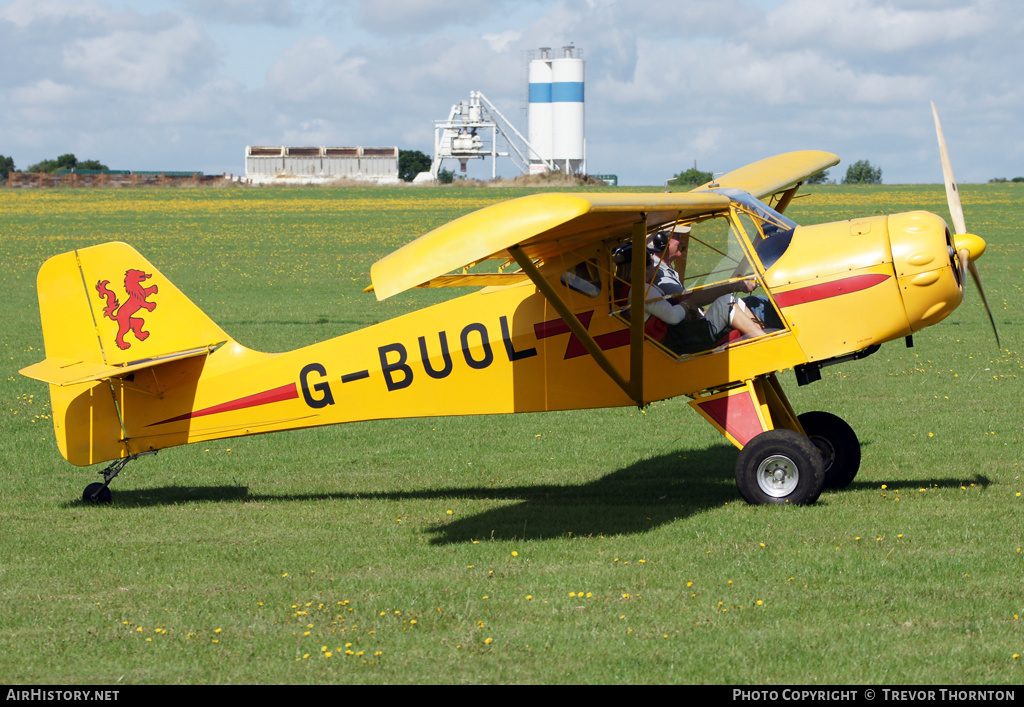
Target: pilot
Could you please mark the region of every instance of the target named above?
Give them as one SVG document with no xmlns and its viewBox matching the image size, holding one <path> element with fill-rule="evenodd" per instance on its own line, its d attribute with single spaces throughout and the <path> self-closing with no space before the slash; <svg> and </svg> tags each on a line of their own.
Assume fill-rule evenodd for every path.
<svg viewBox="0 0 1024 707">
<path fill-rule="evenodd" d="M 673 296 L 678 303 L 680 297 L 687 296 L 698 306 L 704 306 L 727 294 L 752 292 L 757 286 L 756 281 L 748 279 L 735 283 L 728 283 L 718 286 L 707 288 L 691 295 L 686 295 L 687 291 L 680 280 L 686 269 L 686 258 L 691 226 L 682 225 L 677 227 L 672 231 L 666 230 L 660 231 L 652 237 L 651 247 L 663 256 L 658 258 L 659 270 L 656 283 L 662 291 Z M 767 297 L 760 295 L 751 295 L 741 298 L 756 324 L 763 328 L 782 329 L 785 325 Z"/>
<path fill-rule="evenodd" d="M 739 292 L 750 293 L 758 286 L 754 280 L 744 280 L 734 283 L 726 283 L 720 286 L 710 287 L 688 296 L 687 290 L 682 283 L 680 272 L 685 272 L 687 251 L 691 230 L 691 226 L 681 225 L 672 230 L 659 231 L 653 236 L 651 245 L 661 256 L 657 258 L 658 272 L 655 284 L 665 293 L 675 297 L 687 296 L 696 306 L 706 306 L 724 295 Z"/>
</svg>

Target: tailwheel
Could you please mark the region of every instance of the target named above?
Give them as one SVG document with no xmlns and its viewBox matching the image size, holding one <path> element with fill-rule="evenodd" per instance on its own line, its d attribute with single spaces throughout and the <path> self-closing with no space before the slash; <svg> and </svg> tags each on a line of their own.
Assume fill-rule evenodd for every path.
<svg viewBox="0 0 1024 707">
<path fill-rule="evenodd" d="M 822 455 L 808 438 L 792 430 L 778 429 L 764 432 L 754 437 L 740 452 L 736 465 L 736 481 L 741 496 L 749 503 L 756 505 L 785 503 L 801 505 L 813 504 L 820 495 L 825 479 Z"/>
<path fill-rule="evenodd" d="M 98 472 L 104 479 L 103 483 L 96 482 L 88 485 L 83 492 L 82 499 L 84 503 L 101 503 L 106 504 L 111 502 L 112 496 L 109 485 L 128 463 L 142 456 L 156 454 L 158 450 L 150 450 L 114 460 L 106 467 Z"/>
<path fill-rule="evenodd" d="M 838 416 L 825 412 L 815 411 L 799 415 L 798 419 L 808 437 L 821 453 L 825 476 L 824 489 L 837 490 L 845 488 L 852 482 L 858 472 L 861 460 L 861 450 L 859 440 L 851 427 Z"/>
<path fill-rule="evenodd" d="M 84 491 L 82 497 L 83 502 L 88 503 L 107 504 L 111 502 L 112 498 L 112 494 L 106 483 L 95 482 L 87 486 Z"/>
</svg>

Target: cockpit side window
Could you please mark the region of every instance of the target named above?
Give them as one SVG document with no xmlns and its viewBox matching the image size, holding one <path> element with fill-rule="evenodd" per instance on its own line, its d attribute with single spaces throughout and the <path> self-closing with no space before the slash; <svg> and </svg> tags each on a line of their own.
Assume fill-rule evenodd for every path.
<svg viewBox="0 0 1024 707">
<path fill-rule="evenodd" d="M 563 272 L 559 281 L 568 288 L 592 298 L 596 298 L 600 295 L 602 286 L 600 270 L 595 260 L 586 260 Z"/>
<path fill-rule="evenodd" d="M 738 239 L 731 226 L 730 220 L 722 215 L 693 224 L 684 251 L 674 264 L 675 268 L 688 291 L 730 281 L 735 281 L 752 275 L 753 269 Z"/>
<path fill-rule="evenodd" d="M 721 348 L 764 335 L 785 327 L 774 305 L 761 287 L 759 277 L 748 256 L 747 238 L 764 240 L 759 220 L 745 214 L 741 233 L 734 215 L 717 214 L 697 221 L 679 222 L 648 239 L 649 262 L 645 286 L 645 332 L 647 337 L 678 358 Z M 624 243 L 612 249 L 612 259 L 616 266 L 616 287 L 612 302 L 613 313 L 628 320 L 629 265 L 632 261 L 629 245 Z M 743 235 L 747 230 L 756 235 L 750 237 Z"/>
</svg>

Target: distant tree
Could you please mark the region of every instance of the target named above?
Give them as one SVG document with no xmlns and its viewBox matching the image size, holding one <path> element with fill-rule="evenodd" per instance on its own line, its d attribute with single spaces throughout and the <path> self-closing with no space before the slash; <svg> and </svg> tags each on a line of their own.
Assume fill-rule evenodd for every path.
<svg viewBox="0 0 1024 707">
<path fill-rule="evenodd" d="M 828 170 L 822 170 L 812 175 L 805 180 L 805 184 L 825 184 L 829 183 L 829 174 Z"/>
<path fill-rule="evenodd" d="M 11 172 L 15 171 L 15 166 L 13 158 L 8 156 L 0 155 L 0 181 L 6 180 Z"/>
<path fill-rule="evenodd" d="M 868 160 L 860 160 L 849 167 L 846 176 L 843 181 L 843 184 L 882 184 L 882 172 L 881 168 L 872 166 Z"/>
<path fill-rule="evenodd" d="M 87 160 L 80 163 L 72 152 L 67 154 L 61 155 L 54 160 L 44 160 L 29 167 L 26 171 L 33 173 L 53 173 L 63 170 L 87 169 L 92 170 L 108 170 L 108 167 L 95 160 Z"/>
<path fill-rule="evenodd" d="M 439 183 L 444 184 L 452 184 L 454 180 L 455 176 L 454 171 L 445 169 L 441 169 L 438 174 L 437 179 Z"/>
<path fill-rule="evenodd" d="M 47 173 L 54 172 L 59 168 L 56 160 L 44 160 L 30 166 L 24 171 L 32 173 Z"/>
<path fill-rule="evenodd" d="M 1024 182 L 1024 177 L 1015 177 L 1012 179 L 1008 180 L 1004 176 L 999 178 L 994 178 L 989 180 L 989 183 L 1007 183 L 1008 181 L 1014 183 L 1019 183 Z"/>
<path fill-rule="evenodd" d="M 60 156 L 56 159 L 43 160 L 27 168 L 26 172 L 37 173 L 51 173 L 56 172 L 61 169 L 72 169 L 77 165 L 77 160 L 74 154 L 69 153 Z"/>
<path fill-rule="evenodd" d="M 108 167 L 97 160 L 91 160 L 79 161 L 74 169 L 79 170 L 94 170 L 109 171 Z"/>
<path fill-rule="evenodd" d="M 689 186 L 698 186 L 709 182 L 713 177 L 713 173 L 701 171 L 694 167 L 676 174 L 672 179 L 668 180 L 667 185 L 676 187 Z"/>
<path fill-rule="evenodd" d="M 407 182 L 412 182 L 418 173 L 429 171 L 432 164 L 432 159 L 422 152 L 417 150 L 403 150 L 399 149 L 399 164 L 398 168 L 400 178 Z"/>
</svg>

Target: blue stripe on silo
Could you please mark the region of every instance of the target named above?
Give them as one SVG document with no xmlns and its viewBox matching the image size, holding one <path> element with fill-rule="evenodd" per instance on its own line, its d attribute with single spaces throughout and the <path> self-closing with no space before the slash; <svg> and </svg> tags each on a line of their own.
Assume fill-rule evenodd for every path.
<svg viewBox="0 0 1024 707">
<path fill-rule="evenodd" d="M 552 84 L 552 100 L 555 102 L 584 102 L 584 86 L 583 82 L 556 82 Z"/>
<path fill-rule="evenodd" d="M 529 83 L 529 103 L 552 103 L 552 83 Z"/>
</svg>

